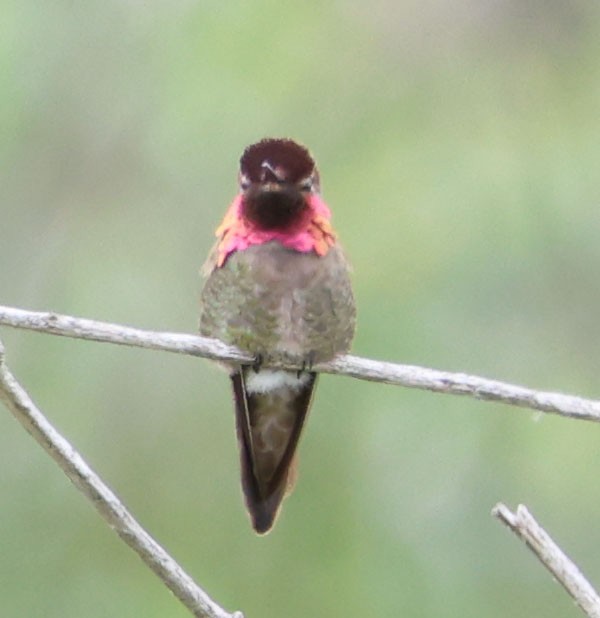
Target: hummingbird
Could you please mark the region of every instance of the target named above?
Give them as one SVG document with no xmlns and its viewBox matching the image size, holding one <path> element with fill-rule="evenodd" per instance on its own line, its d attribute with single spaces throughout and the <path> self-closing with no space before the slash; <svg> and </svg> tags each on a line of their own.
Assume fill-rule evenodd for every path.
<svg viewBox="0 0 600 618">
<path fill-rule="evenodd" d="M 232 382 L 243 494 L 253 527 L 258 534 L 266 534 L 273 526 L 283 500 L 292 490 L 295 483 L 297 462 L 296 450 L 310 406 L 317 376 L 311 367 L 348 351 L 354 334 L 356 313 L 348 265 L 331 224 L 331 211 L 321 197 L 319 173 L 313 158 L 305 147 L 290 139 L 266 138 L 247 147 L 240 158 L 239 190 L 216 231 L 217 241 L 202 270 L 206 278 L 201 294 L 200 334 L 240 347 L 254 356 L 254 365 L 230 364 L 226 366 Z M 302 368 L 294 371 L 272 368 L 274 364 L 291 364 Z"/>
</svg>

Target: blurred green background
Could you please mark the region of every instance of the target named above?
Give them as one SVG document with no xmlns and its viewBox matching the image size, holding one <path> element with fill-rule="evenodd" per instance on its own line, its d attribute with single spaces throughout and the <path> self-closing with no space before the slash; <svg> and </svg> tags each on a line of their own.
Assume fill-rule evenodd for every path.
<svg viewBox="0 0 600 618">
<path fill-rule="evenodd" d="M 538 388 L 600 397 L 600 277 L 600 4 L 582 1 L 352 2 L 195 2 L 188 0 L 48 2 L 4 0 L 0 25 L 0 303 L 164 330 L 195 332 L 200 266 L 213 242 L 213 231 L 235 193 L 238 158 L 246 145 L 265 136 L 291 136 L 310 146 L 317 159 L 336 227 L 353 264 L 360 323 L 353 351 L 360 355 L 488 376 Z M 489 513 L 496 501 L 525 502 L 594 582 L 600 586 L 600 432 L 594 425 L 486 403 L 324 375 L 301 447 L 300 480 L 271 535 L 255 538 L 243 509 L 228 379 L 203 360 L 1 329 L 10 366 L 43 410 L 155 536 L 218 602 L 251 618 L 325 616 L 497 617 L 578 616 L 578 609 L 527 551 Z M 187 612 L 107 527 L 52 462 L 6 412 L 0 418 L 0 615 L 54 618 L 131 616 L 184 618 Z"/>
</svg>

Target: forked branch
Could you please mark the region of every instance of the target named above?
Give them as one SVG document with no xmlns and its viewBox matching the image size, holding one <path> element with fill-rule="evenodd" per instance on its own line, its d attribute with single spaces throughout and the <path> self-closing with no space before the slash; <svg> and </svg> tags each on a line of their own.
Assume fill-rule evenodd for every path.
<svg viewBox="0 0 600 618">
<path fill-rule="evenodd" d="M 519 505 L 515 513 L 511 512 L 504 504 L 500 503 L 494 507 L 492 514 L 510 528 L 518 537 L 522 539 L 542 563 L 562 585 L 589 618 L 600 618 L 600 597 L 575 564 L 569 559 L 548 534 L 533 517 L 525 506 Z"/>
</svg>

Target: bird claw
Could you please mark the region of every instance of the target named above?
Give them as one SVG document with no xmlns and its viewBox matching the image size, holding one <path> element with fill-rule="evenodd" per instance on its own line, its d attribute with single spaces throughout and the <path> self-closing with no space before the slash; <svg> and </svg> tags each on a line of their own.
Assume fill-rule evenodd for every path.
<svg viewBox="0 0 600 618">
<path fill-rule="evenodd" d="M 310 352 L 304 360 L 303 360 L 301 368 L 297 372 L 297 378 L 300 378 L 303 373 L 307 371 L 309 372 L 313 370 L 312 369 L 314 363 L 314 359 L 315 355 L 314 352 Z"/>
<path fill-rule="evenodd" d="M 262 354 L 258 353 L 255 357 L 254 361 L 251 366 L 254 372 L 258 373 L 264 361 L 264 358 Z"/>
</svg>

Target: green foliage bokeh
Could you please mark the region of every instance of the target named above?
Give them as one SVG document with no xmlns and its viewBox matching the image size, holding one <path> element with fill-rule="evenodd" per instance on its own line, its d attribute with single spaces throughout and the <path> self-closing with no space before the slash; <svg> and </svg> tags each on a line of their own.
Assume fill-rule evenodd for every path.
<svg viewBox="0 0 600 618">
<path fill-rule="evenodd" d="M 99 1 L 38 3 L 7 0 L 0 25 L 0 303 L 164 330 L 196 331 L 199 269 L 213 241 L 213 232 L 236 190 L 237 161 L 244 146 L 264 136 L 291 136 L 308 145 L 317 159 L 337 230 L 353 264 L 359 319 L 354 351 L 364 356 L 467 372 L 546 389 L 599 397 L 600 219 L 600 7 L 590 2 L 288 2 Z M 600 584 L 599 482 L 600 435 L 596 426 L 490 404 L 327 376 L 322 377 L 301 449 L 300 481 L 270 536 L 254 537 L 242 505 L 228 379 L 207 361 L 57 338 L 1 328 L 10 366 L 42 409 L 147 527 L 218 602 L 251 618 L 277 616 L 576 617 L 578 610 L 531 556 L 488 514 L 496 501 L 525 502 L 592 579 Z M 52 618 L 122 616 L 185 617 L 186 611 L 107 527 L 16 422 L 0 414 L 0 615 Z"/>
</svg>

